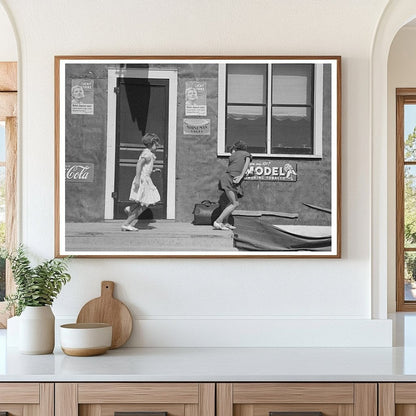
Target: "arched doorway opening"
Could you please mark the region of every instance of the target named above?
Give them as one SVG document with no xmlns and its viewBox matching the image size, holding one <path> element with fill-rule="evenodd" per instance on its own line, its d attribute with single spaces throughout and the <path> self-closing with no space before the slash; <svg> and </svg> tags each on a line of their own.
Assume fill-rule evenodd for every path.
<svg viewBox="0 0 416 416">
<path fill-rule="evenodd" d="M 415 249 L 416 233 L 416 224 L 413 218 L 415 207 L 414 201 L 416 192 L 414 180 L 415 170 L 414 144 L 416 137 L 416 70 L 416 55 L 411 52 L 416 39 L 416 21 L 412 20 L 399 30 L 392 41 L 388 61 L 388 121 L 387 125 L 388 133 L 388 163 L 389 173 L 388 178 L 389 206 L 388 213 L 394 213 L 394 200 L 396 200 L 396 217 L 389 220 L 388 235 L 389 253 L 396 251 L 395 261 L 395 268 L 392 260 L 388 265 L 389 269 L 388 276 L 396 276 L 396 286 L 393 279 L 389 279 L 389 290 L 388 307 L 389 311 L 416 311 L 416 253 Z M 395 175 L 397 180 L 392 180 Z"/>
<path fill-rule="evenodd" d="M 371 73 L 371 107 L 372 121 L 371 125 L 372 147 L 371 167 L 372 175 L 372 234 L 371 238 L 372 270 L 372 316 L 376 319 L 386 319 L 388 312 L 395 312 L 395 274 L 396 236 L 395 217 L 396 213 L 395 200 L 395 159 L 393 164 L 391 158 L 395 156 L 395 152 L 391 152 L 391 148 L 395 146 L 395 135 L 391 138 L 391 118 L 395 119 L 395 106 L 391 107 L 391 87 L 388 81 L 388 69 L 390 48 L 396 35 L 400 29 L 416 17 L 416 4 L 410 0 L 401 0 L 388 4 L 380 20 L 374 40 L 372 52 Z"/>
</svg>

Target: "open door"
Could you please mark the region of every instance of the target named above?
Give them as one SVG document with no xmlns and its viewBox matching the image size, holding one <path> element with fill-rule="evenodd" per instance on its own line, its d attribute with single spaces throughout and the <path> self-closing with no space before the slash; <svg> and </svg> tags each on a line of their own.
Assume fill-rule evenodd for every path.
<svg viewBox="0 0 416 416">
<path fill-rule="evenodd" d="M 118 78 L 116 90 L 117 95 L 115 175 L 115 187 L 113 195 L 114 203 L 114 219 L 125 219 L 124 207 L 129 203 L 130 189 L 135 173 L 138 158 L 145 147 L 142 143 L 142 137 L 147 133 L 156 133 L 160 138 L 160 145 L 155 153 L 157 157 L 154 168 L 159 170 L 152 174 L 152 180 L 161 195 L 161 201 L 143 212 L 141 218 L 156 219 L 165 219 L 167 207 L 167 174 L 168 148 L 167 143 L 169 114 L 168 110 L 169 92 L 169 80 L 165 79 L 133 78 Z"/>
</svg>

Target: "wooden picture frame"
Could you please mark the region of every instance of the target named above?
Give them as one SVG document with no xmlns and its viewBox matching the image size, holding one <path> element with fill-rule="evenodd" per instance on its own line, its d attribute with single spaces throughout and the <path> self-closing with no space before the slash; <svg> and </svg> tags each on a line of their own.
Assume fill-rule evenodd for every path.
<svg viewBox="0 0 416 416">
<path fill-rule="evenodd" d="M 56 164 L 55 209 L 55 253 L 57 257 L 71 255 L 82 257 L 124 257 L 323 258 L 339 258 L 341 254 L 341 58 L 337 56 L 233 56 L 229 57 L 157 56 L 144 57 L 118 56 L 55 56 L 55 152 Z M 232 215 L 227 218 L 220 214 L 230 203 L 234 203 Z M 233 183 L 243 180 L 244 197 L 240 200 L 240 188 Z"/>
</svg>

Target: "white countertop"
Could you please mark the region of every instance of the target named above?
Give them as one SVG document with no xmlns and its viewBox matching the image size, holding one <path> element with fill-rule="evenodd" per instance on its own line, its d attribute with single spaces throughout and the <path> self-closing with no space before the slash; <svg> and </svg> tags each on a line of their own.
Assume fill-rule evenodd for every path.
<svg viewBox="0 0 416 416">
<path fill-rule="evenodd" d="M 19 353 L 17 349 L 6 345 L 6 330 L 0 330 L 0 382 L 28 381 L 43 382 L 208 382 L 300 382 L 329 381 L 374 382 L 416 381 L 416 327 L 416 314 L 408 315 L 395 314 L 394 321 L 395 347 L 389 348 L 120 348 L 95 357 L 72 357 L 65 355 L 57 344 L 53 355 L 24 355 Z"/>
<path fill-rule="evenodd" d="M 397 348 L 121 348 L 96 357 L 69 357 L 56 348 L 54 355 L 23 355 L 10 348 L 0 357 L 0 381 L 79 382 L 121 381 L 130 382 L 191 382 L 284 381 L 416 381 L 416 348 Z"/>
</svg>

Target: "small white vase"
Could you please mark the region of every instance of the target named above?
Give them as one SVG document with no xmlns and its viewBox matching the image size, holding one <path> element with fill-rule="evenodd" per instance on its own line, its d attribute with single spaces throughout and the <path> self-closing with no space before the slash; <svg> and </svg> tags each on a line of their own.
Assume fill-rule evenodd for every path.
<svg viewBox="0 0 416 416">
<path fill-rule="evenodd" d="M 26 306 L 21 315 L 19 321 L 19 351 L 24 354 L 48 354 L 53 352 L 55 339 L 55 318 L 50 306 Z"/>
</svg>

